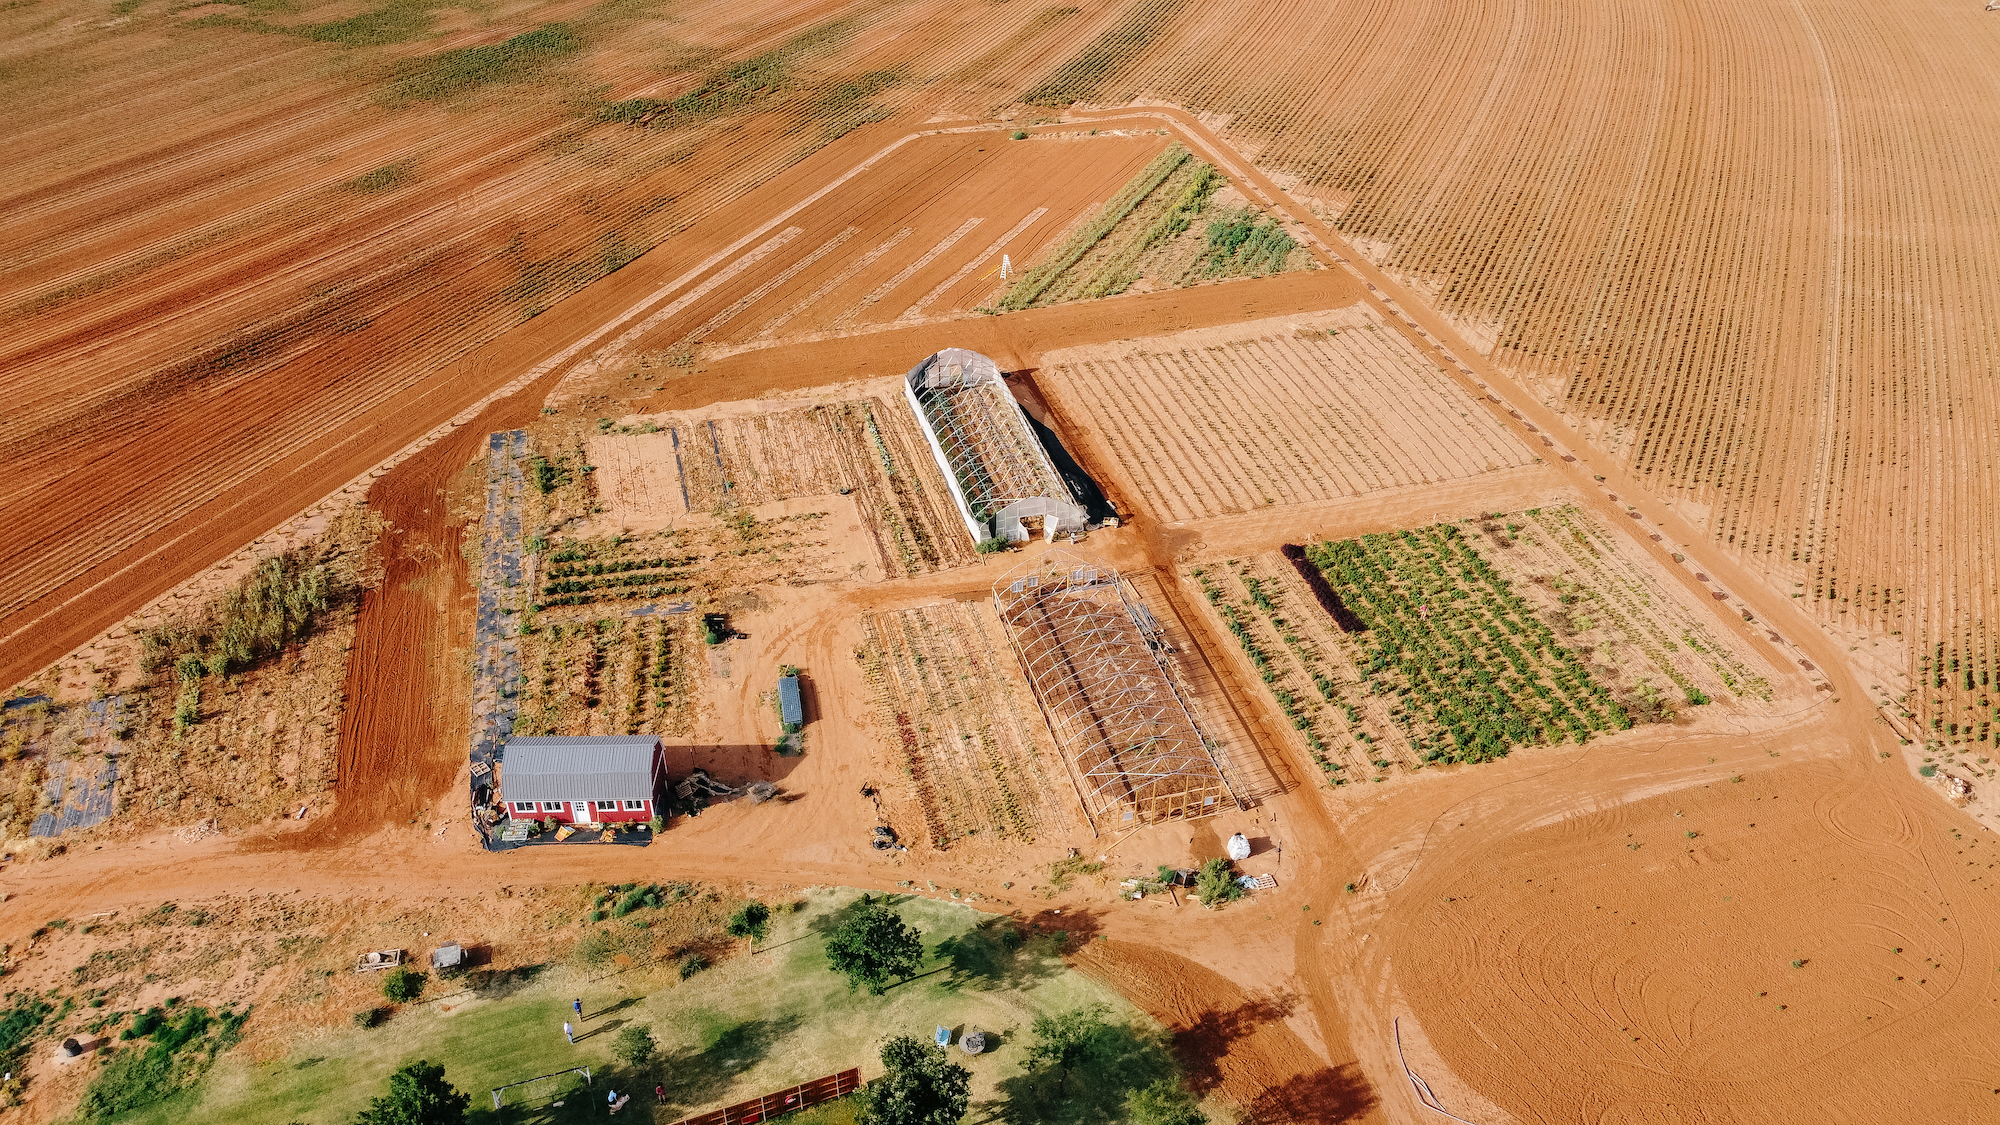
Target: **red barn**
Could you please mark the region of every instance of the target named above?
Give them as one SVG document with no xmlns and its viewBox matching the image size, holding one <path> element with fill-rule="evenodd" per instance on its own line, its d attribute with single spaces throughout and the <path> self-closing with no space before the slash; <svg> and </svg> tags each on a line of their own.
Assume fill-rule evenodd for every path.
<svg viewBox="0 0 2000 1125">
<path fill-rule="evenodd" d="M 501 759 L 500 795 L 512 819 L 549 819 L 573 824 L 645 821 L 654 818 L 666 781 L 663 748 L 657 736 L 625 736 L 517 737 L 507 741 Z"/>
</svg>

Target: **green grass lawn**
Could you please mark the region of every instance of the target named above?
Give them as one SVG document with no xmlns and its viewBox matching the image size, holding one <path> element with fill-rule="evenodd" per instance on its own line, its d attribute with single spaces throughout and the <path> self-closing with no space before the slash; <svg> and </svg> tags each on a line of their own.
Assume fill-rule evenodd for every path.
<svg viewBox="0 0 2000 1125">
<path fill-rule="evenodd" d="M 220 1060 L 201 1086 L 118 1119 L 123 1122 L 167 1125 L 192 1120 L 216 1123 L 333 1125 L 349 1120 L 404 1062 L 422 1058 L 445 1065 L 448 1081 L 472 1095 L 473 1122 L 538 1123 L 605 1118 L 604 1091 L 632 1089 L 634 1102 L 619 1119 L 666 1122 L 851 1067 L 873 1077 L 881 1040 L 902 1033 L 929 1039 L 936 1026 L 987 1031 L 989 1051 L 977 1057 L 951 1054 L 973 1072 L 974 1103 L 1004 1095 L 1020 1082 L 1027 1031 L 1035 1015 L 1095 1002 L 1109 1005 L 1114 1020 L 1149 1029 L 1151 1022 L 1114 992 L 1063 965 L 1056 938 L 1014 940 L 1010 924 L 964 907 L 915 898 L 890 900 L 921 934 L 930 957 L 918 977 L 878 996 L 853 991 L 826 966 L 822 938 L 859 892 L 821 891 L 807 895 L 797 913 L 773 915 L 766 941 L 682 982 L 668 965 L 598 973 L 555 965 L 533 979 L 470 996 L 433 981 L 429 1002 L 409 1006 L 378 1027 L 346 1029 L 298 1043 L 279 1061 L 253 1065 L 242 1048 Z M 590 1066 L 594 1080 L 589 1092 L 552 1083 L 494 1113 L 490 1088 L 578 1066 Z M 620 1028 L 649 1025 L 660 1044 L 653 1072 L 626 1074 L 612 1060 L 612 1045 Z M 575 1046 L 566 1043 L 560 1029 L 575 996 L 585 1004 Z M 824 1117 L 829 1124 L 852 1120 L 849 1106 L 835 1106 Z M 666 1084 L 670 1104 L 654 1108 L 654 1082 Z"/>
</svg>

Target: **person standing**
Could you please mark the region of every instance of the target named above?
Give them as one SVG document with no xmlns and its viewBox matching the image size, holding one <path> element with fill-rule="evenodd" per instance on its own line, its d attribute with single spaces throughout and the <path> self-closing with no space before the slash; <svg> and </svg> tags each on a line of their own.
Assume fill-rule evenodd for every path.
<svg viewBox="0 0 2000 1125">
<path fill-rule="evenodd" d="M 656 1101 L 661 1104 L 665 1104 L 666 1100 L 666 1095 L 663 1083 L 661 1084 L 656 1084 Z"/>
<path fill-rule="evenodd" d="M 574 1044 L 575 1040 L 573 1027 L 571 1022 L 565 1021 L 562 1026 L 566 1038 L 569 1043 Z"/>
<path fill-rule="evenodd" d="M 573 1009 L 577 1018 L 581 1020 L 583 1016 L 580 997 L 573 1000 Z"/>
</svg>

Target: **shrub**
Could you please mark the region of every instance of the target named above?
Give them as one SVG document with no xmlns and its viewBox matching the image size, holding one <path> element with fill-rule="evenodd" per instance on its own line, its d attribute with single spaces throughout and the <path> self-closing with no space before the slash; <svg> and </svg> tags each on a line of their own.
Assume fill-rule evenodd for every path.
<svg viewBox="0 0 2000 1125">
<path fill-rule="evenodd" d="M 635 1070 L 642 1068 L 649 1062 L 658 1045 L 648 1026 L 632 1025 L 623 1028 L 615 1039 L 613 1049 L 614 1056 Z"/>
<path fill-rule="evenodd" d="M 1933 764 L 1921 766 L 1918 773 L 1925 778 L 1931 778 L 1935 776 L 1937 772 L 1937 767 Z"/>
<path fill-rule="evenodd" d="M 978 554 L 993 554 L 1007 550 L 1010 545 L 1009 541 L 1003 537 L 994 537 L 980 540 L 974 548 Z"/>
<path fill-rule="evenodd" d="M 573 954 L 575 962 L 584 968 L 593 970 L 602 969 L 611 963 L 613 957 L 621 951 L 619 940 L 608 930 L 600 930 L 584 937 L 578 944 Z"/>
<path fill-rule="evenodd" d="M 422 992 L 427 982 L 427 975 L 411 968 L 405 967 L 390 972 L 384 980 L 382 991 L 385 997 L 394 1003 L 406 1003 L 416 999 Z"/>
<path fill-rule="evenodd" d="M 1027 139 L 1026 131 L 1016 131 L 1010 133 L 1010 139 L 1018 141 Z"/>
<path fill-rule="evenodd" d="M 770 910 L 764 903 L 752 901 L 739 908 L 731 917 L 726 926 L 727 932 L 736 937 L 748 937 L 755 941 L 761 941 L 767 932 Z"/>
<path fill-rule="evenodd" d="M 385 1015 L 385 1010 L 380 1007 L 373 1006 L 356 1011 L 351 1018 L 355 1027 L 364 1029 L 376 1027 L 381 1023 Z"/>
<path fill-rule="evenodd" d="M 709 967 L 709 963 L 705 957 L 698 953 L 689 953 L 680 960 L 678 967 L 680 979 L 686 980 Z"/>
<path fill-rule="evenodd" d="M 1205 862 L 1198 873 L 1196 887 L 1197 893 L 1204 905 L 1213 908 L 1242 896 L 1242 888 L 1237 884 L 1231 863 L 1226 858 L 1218 857 Z"/>
</svg>

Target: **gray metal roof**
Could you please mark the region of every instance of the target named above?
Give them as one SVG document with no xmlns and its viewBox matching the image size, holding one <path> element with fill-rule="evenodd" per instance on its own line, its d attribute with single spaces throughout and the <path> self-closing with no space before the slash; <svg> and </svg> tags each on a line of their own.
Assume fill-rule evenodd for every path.
<svg viewBox="0 0 2000 1125">
<path fill-rule="evenodd" d="M 508 740 L 502 758 L 501 797 L 507 801 L 554 801 L 651 799 L 653 795 L 653 755 L 659 743 L 656 736 L 524 736 Z"/>
</svg>

